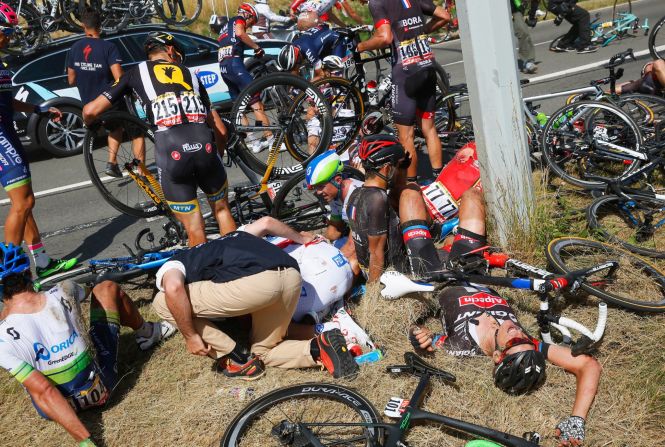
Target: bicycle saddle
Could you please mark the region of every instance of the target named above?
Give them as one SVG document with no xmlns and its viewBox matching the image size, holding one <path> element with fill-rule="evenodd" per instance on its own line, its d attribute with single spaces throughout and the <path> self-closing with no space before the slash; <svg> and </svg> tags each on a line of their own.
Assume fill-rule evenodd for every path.
<svg viewBox="0 0 665 447">
<path fill-rule="evenodd" d="M 453 374 L 435 367 L 426 362 L 414 352 L 405 352 L 404 357 L 405 365 L 393 365 L 387 367 L 387 371 L 393 373 L 410 373 L 419 377 L 426 374 L 435 377 L 437 377 L 450 382 L 455 382 L 456 378 Z"/>
</svg>

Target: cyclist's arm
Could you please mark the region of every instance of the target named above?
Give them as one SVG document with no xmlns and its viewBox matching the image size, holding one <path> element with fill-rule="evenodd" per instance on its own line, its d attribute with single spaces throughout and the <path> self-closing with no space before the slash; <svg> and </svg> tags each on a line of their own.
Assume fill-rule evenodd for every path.
<svg viewBox="0 0 665 447">
<path fill-rule="evenodd" d="M 123 70 L 120 64 L 118 63 L 117 63 L 110 66 L 110 70 L 113 77 L 115 81 L 119 80 L 122 76 L 123 74 Z"/>
<path fill-rule="evenodd" d="M 280 221 L 270 216 L 265 216 L 260 219 L 250 224 L 244 226 L 243 230 L 257 237 L 263 237 L 267 235 L 271 235 L 285 238 L 299 244 L 304 244 L 312 240 L 309 238 L 305 238 L 302 234 Z"/>
<path fill-rule="evenodd" d="M 123 98 L 129 85 L 129 81 L 132 71 L 130 71 L 111 84 L 103 93 L 89 103 L 84 106 L 83 111 L 83 119 L 86 124 L 90 124 L 104 112 L 109 109 L 116 100 Z"/>
<path fill-rule="evenodd" d="M 354 276 L 360 275 L 361 269 L 357 257 L 355 250 L 355 246 L 351 232 L 350 233 L 346 242 L 340 249 L 340 252 L 346 257 L 348 261 L 351 266 Z"/>
<path fill-rule="evenodd" d="M 372 36 L 368 40 L 360 42 L 357 47 L 358 52 L 380 49 L 388 47 L 392 43 L 393 37 L 390 22 L 386 19 L 381 19 L 375 23 L 375 30 Z"/>
<path fill-rule="evenodd" d="M 385 263 L 385 248 L 387 241 L 387 234 L 376 236 L 368 236 L 369 246 L 369 267 L 368 282 L 374 282 L 378 281 L 383 271 Z"/>
<path fill-rule="evenodd" d="M 238 19 L 235 24 L 235 33 L 236 37 L 242 41 L 246 45 L 255 50 L 261 47 L 255 42 L 251 38 L 246 32 L 245 23 Z"/>
<path fill-rule="evenodd" d="M 428 22 L 425 27 L 425 32 L 430 33 L 440 28 L 449 22 L 450 22 L 450 16 L 448 12 L 444 7 L 438 6 L 434 7 L 430 0 L 422 0 L 421 3 L 421 7 L 423 7 L 423 12 L 427 15 L 433 17 Z"/>
<path fill-rule="evenodd" d="M 341 238 L 346 227 L 345 223 L 340 216 L 332 216 L 328 220 L 328 224 L 326 229 L 324 235 L 327 239 L 333 241 Z"/>
<path fill-rule="evenodd" d="M 288 17 L 282 16 L 278 14 L 273 12 L 268 5 L 261 5 L 257 4 L 256 7 L 260 14 L 264 15 L 267 19 L 274 22 L 285 23 L 289 22 L 291 19 Z M 260 5 L 262 7 L 259 9 Z"/>
<path fill-rule="evenodd" d="M 561 367 L 568 372 L 574 374 L 576 378 L 576 394 L 575 401 L 571 415 L 581 417 L 585 419 L 596 395 L 601 372 L 601 366 L 593 356 L 585 355 L 573 356 L 570 349 L 556 345 L 550 345 L 548 349 L 548 354 L 547 359 L 555 365 Z"/>
<path fill-rule="evenodd" d="M 345 1 L 341 3 L 343 9 L 345 10 L 349 17 L 357 23 L 361 25 L 365 23 L 364 22 L 362 18 L 351 6 L 349 2 L 350 1 Z"/>
<path fill-rule="evenodd" d="M 346 27 L 347 25 L 331 11 L 328 12 L 329 17 L 329 21 L 341 27 Z"/>
<path fill-rule="evenodd" d="M 71 68 L 67 68 L 67 75 L 68 85 L 72 86 L 75 85 L 76 81 L 76 74 L 75 70 Z"/>
<path fill-rule="evenodd" d="M 78 443 L 90 437 L 90 433 L 80 420 L 74 410 L 69 404 L 56 387 L 43 375 L 38 370 L 33 370 L 22 383 L 31 396 L 37 406 L 52 420 L 60 424 Z"/>
</svg>

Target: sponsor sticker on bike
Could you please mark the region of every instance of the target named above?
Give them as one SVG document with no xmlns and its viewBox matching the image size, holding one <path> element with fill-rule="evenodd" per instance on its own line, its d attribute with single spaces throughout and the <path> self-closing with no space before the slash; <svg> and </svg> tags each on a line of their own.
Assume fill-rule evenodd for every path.
<svg viewBox="0 0 665 447">
<path fill-rule="evenodd" d="M 283 184 L 280 182 L 272 182 L 267 185 L 267 191 L 271 201 L 274 201 L 275 198 L 277 193 Z"/>
<path fill-rule="evenodd" d="M 391 397 L 389 401 L 386 405 L 384 409 L 384 414 L 391 418 L 395 418 L 399 419 L 405 411 L 409 404 L 409 400 L 396 397 Z"/>
</svg>

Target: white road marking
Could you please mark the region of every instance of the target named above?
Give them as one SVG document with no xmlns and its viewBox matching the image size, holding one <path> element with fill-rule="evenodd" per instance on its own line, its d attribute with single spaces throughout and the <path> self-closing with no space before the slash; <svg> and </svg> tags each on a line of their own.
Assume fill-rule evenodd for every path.
<svg viewBox="0 0 665 447">
<path fill-rule="evenodd" d="M 35 198 L 51 195 L 72 190 L 78 189 L 92 185 L 92 180 L 84 181 L 72 184 L 62 186 L 46 190 L 35 192 L 34 193 Z M 7 199 L 0 200 L 0 206 L 6 205 L 10 203 L 10 201 L 7 197 Z M 106 175 L 105 177 L 101 177 L 101 181 L 105 182 L 114 178 Z"/>
</svg>

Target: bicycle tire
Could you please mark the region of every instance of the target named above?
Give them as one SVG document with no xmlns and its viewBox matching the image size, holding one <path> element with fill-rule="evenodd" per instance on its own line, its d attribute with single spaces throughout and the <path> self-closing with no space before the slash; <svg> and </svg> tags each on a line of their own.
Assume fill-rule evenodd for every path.
<svg viewBox="0 0 665 447">
<path fill-rule="evenodd" d="M 17 11 L 17 18 L 19 23 L 9 41 L 3 51 L 9 54 L 19 55 L 33 52 L 41 46 L 44 38 L 44 32 L 41 25 L 41 15 L 35 7 L 27 3 L 22 3 L 20 11 Z"/>
<path fill-rule="evenodd" d="M 591 278 L 580 287 L 588 293 L 616 306 L 634 311 L 647 312 L 665 312 L 665 278 L 660 270 L 648 261 L 624 249 L 593 240 L 571 237 L 553 239 L 547 246 L 546 255 L 548 261 L 559 273 L 566 273 L 574 270 L 593 266 L 611 260 L 619 262 L 619 267 L 611 281 L 603 281 L 604 278 Z M 638 291 L 643 299 L 635 296 Z"/>
<path fill-rule="evenodd" d="M 369 400 L 352 390 L 336 384 L 320 383 L 306 383 L 279 388 L 261 397 L 243 408 L 234 418 L 226 429 L 220 442 L 220 447 L 236 447 L 264 445 L 271 436 L 271 431 L 284 420 L 291 422 L 304 422 L 313 433 L 320 436 L 325 429 L 326 440 L 332 441 L 332 445 L 363 445 L 368 447 L 377 445 L 383 434 L 383 429 L 372 425 L 381 423 L 381 417 Z M 341 423 L 356 424 L 358 425 L 325 427 L 314 422 L 307 422 L 302 419 L 320 417 L 326 418 L 321 424 L 330 423 L 332 418 L 339 419 Z M 345 435 L 341 431 L 356 428 L 355 432 L 348 435 L 353 435 L 355 439 L 347 440 L 333 437 Z M 363 422 L 369 426 L 362 427 Z M 254 432 L 256 437 L 251 437 Z"/>
<path fill-rule="evenodd" d="M 58 274 L 53 275 L 43 279 L 39 279 L 35 281 L 35 290 L 47 290 L 54 286 L 59 282 L 70 279 L 83 284 L 88 283 L 94 283 L 98 273 L 90 266 L 83 266 Z"/>
<path fill-rule="evenodd" d="M 188 2 L 188 5 L 194 3 L 196 6 L 194 13 L 190 16 L 185 15 L 185 6 L 182 0 L 153 0 L 155 10 L 160 18 L 167 24 L 180 27 L 188 26 L 195 22 L 201 13 L 202 7 L 202 0 L 195 0 L 195 2 Z M 178 8 L 182 16 L 178 20 L 176 17 Z M 169 10 L 168 12 L 164 9 L 164 5 L 168 6 Z"/>
<path fill-rule="evenodd" d="M 660 223 L 665 224 L 665 201 L 654 198 L 645 197 L 634 195 L 628 195 L 627 198 L 614 195 L 605 195 L 594 200 L 587 209 L 587 221 L 590 229 L 602 236 L 604 240 L 619 244 L 630 251 L 645 256 L 656 258 L 665 258 L 665 229 L 658 233 Z"/>
<path fill-rule="evenodd" d="M 80 21 L 81 15 L 86 6 L 86 0 L 60 0 L 60 12 L 66 24 L 76 32 L 83 32 L 83 27 Z"/>
<path fill-rule="evenodd" d="M 438 133 L 455 131 L 455 104 L 453 98 L 449 96 L 450 87 L 448 74 L 443 67 L 439 63 L 435 61 L 434 66 L 437 77 L 435 105 L 435 114 L 434 119 L 436 128 Z"/>
<path fill-rule="evenodd" d="M 131 17 L 130 10 L 131 0 L 103 0 L 102 4 L 97 3 L 99 8 L 102 13 L 102 20 L 101 29 L 105 32 L 117 32 L 126 28 L 129 24 Z"/>
<path fill-rule="evenodd" d="M 594 175 L 612 179 L 617 179 L 634 171 L 639 167 L 639 161 L 613 150 L 613 145 L 626 147 L 635 152 L 645 152 L 642 134 L 639 127 L 631 117 L 618 107 L 605 103 L 590 101 L 579 101 L 564 106 L 551 115 L 546 124 L 541 137 L 542 153 L 548 166 L 553 173 L 567 182 L 580 187 L 590 189 L 604 187 L 604 182 L 583 179 L 588 175 Z"/>
<path fill-rule="evenodd" d="M 665 25 L 665 16 L 663 16 L 653 27 L 649 35 L 648 42 L 648 46 L 651 56 L 655 59 L 665 59 L 665 48 L 658 49 L 659 44 L 662 40 L 662 45 L 665 46 L 665 31 L 661 31 Z M 660 32 L 661 41 L 657 41 L 657 37 Z"/>
<path fill-rule="evenodd" d="M 621 95 L 614 100 L 615 104 L 627 113 L 638 125 L 644 138 L 645 144 L 656 140 L 657 126 L 665 120 L 665 98 L 646 94 L 632 93 Z"/>
<path fill-rule="evenodd" d="M 119 211 L 125 214 L 140 218 L 146 218 L 158 215 L 161 211 L 154 201 L 129 177 L 115 178 L 104 175 L 106 162 L 108 161 L 108 147 L 105 139 L 101 146 L 99 140 L 105 138 L 108 132 L 106 125 L 114 122 L 116 126 L 125 129 L 129 127 L 134 134 L 141 133 L 146 141 L 146 165 L 151 172 L 156 169 L 154 161 L 154 132 L 145 122 L 125 112 L 107 112 L 89 126 L 84 139 L 83 150 L 85 165 L 91 180 L 106 202 Z M 134 158 L 128 133 L 125 130 L 117 155 L 118 164 L 123 165 Z"/>
<path fill-rule="evenodd" d="M 237 133 L 248 135 L 238 143 L 238 155 L 252 170 L 261 175 L 266 173 L 271 150 L 255 153 L 248 146 L 251 134 L 254 140 L 265 136 L 265 131 L 255 130 L 258 124 L 253 127 L 243 123 L 246 114 L 253 114 L 251 104 L 256 95 L 262 95 L 266 99 L 263 103 L 266 115 L 270 114 L 269 121 L 279 128 L 277 137 L 283 138 L 285 151 L 278 148 L 272 170 L 272 178 L 285 178 L 303 170 L 309 160 L 328 148 L 331 142 L 333 120 L 330 108 L 320 91 L 311 84 L 298 76 L 280 73 L 254 80 L 235 99 L 231 115 Z M 314 106 L 320 125 L 320 134 L 315 147 L 310 151 L 307 146 L 307 131 L 305 119 L 308 103 Z"/>
<path fill-rule="evenodd" d="M 361 119 L 365 114 L 365 105 L 361 91 L 352 83 L 346 79 L 338 77 L 328 77 L 313 82 L 313 85 L 320 89 L 327 99 L 333 114 L 333 131 L 331 145 L 330 149 L 334 149 L 339 154 L 345 152 L 354 142 L 360 130 Z M 344 110 L 348 110 L 354 113 L 354 116 L 344 117 L 338 116 Z"/>
<path fill-rule="evenodd" d="M 273 202 L 272 216 L 277 219 L 284 222 L 300 231 L 318 229 L 326 225 L 329 212 L 327 205 L 321 198 L 312 191 L 302 186 L 305 181 L 306 173 L 303 171 L 290 178 L 279 190 Z M 352 178 L 357 180 L 364 181 L 364 175 L 361 171 L 345 165 L 342 175 L 346 178 Z M 302 202 L 301 206 L 297 202 Z"/>
</svg>

